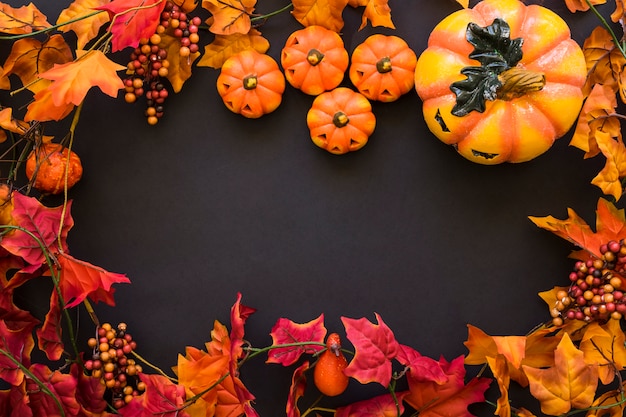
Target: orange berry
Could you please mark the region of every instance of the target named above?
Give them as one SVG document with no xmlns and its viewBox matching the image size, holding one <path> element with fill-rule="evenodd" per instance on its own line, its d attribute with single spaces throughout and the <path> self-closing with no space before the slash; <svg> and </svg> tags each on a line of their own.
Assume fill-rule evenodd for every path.
<svg viewBox="0 0 626 417">
<path fill-rule="evenodd" d="M 314 381 L 315 385 L 322 394 L 329 396 L 335 396 L 339 395 L 345 391 L 349 382 L 349 378 L 343 372 L 347 365 L 347 361 L 341 350 L 340 338 L 338 334 L 333 333 L 328 336 L 326 344 L 327 348 L 320 356 L 314 367 Z"/>
<path fill-rule="evenodd" d="M 38 146 L 30 154 L 26 161 L 25 172 L 29 181 L 33 181 L 33 187 L 44 193 L 57 194 L 61 193 L 65 189 L 66 171 L 67 167 L 67 189 L 71 188 L 79 181 L 82 176 L 83 169 L 80 159 L 76 153 L 67 149 L 62 144 L 47 142 Z"/>
</svg>

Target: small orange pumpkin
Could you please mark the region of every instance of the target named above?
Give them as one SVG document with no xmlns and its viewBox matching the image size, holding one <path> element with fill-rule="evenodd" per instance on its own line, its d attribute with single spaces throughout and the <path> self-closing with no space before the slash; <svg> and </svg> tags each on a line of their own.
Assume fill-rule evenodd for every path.
<svg viewBox="0 0 626 417">
<path fill-rule="evenodd" d="M 380 34 L 375 34 L 370 36 L 353 50 L 349 74 L 350 80 L 360 93 L 369 99 L 384 102 L 391 102 L 396 100 L 401 96 L 409 92 L 414 86 L 414 75 L 417 58 L 415 53 L 402 38 L 395 36 L 388 36 Z"/>
<path fill-rule="evenodd" d="M 217 90 L 227 108 L 233 112 L 248 118 L 258 118 L 277 109 L 282 101 L 282 97 L 285 87 L 285 79 L 276 61 L 269 55 L 260 53 L 252 49 L 247 49 L 231 56 L 224 62 L 217 80 Z"/>
<path fill-rule="evenodd" d="M 342 82 L 349 63 L 349 55 L 339 34 L 322 26 L 312 25 L 294 32 L 289 36 L 281 53 L 281 64 L 284 70 L 287 81 L 294 87 L 309 95 L 317 95 L 325 91 L 329 91 L 338 86 Z"/>
<path fill-rule="evenodd" d="M 58 194 L 64 190 L 67 176 L 67 189 L 73 187 L 82 177 L 83 169 L 81 161 L 77 154 L 62 145 L 58 143 L 46 142 L 36 147 L 29 155 L 26 161 L 25 168 L 25 172 L 29 181 L 33 181 L 33 187 L 43 193 Z"/>
<path fill-rule="evenodd" d="M 364 146 L 375 129 L 376 121 L 370 102 L 365 96 L 346 87 L 339 87 L 332 90 L 318 95 L 313 102 L 311 107 L 307 114 L 307 123 L 312 140 L 317 146 L 334 154 L 344 154 L 350 151 L 356 151 Z"/>
</svg>

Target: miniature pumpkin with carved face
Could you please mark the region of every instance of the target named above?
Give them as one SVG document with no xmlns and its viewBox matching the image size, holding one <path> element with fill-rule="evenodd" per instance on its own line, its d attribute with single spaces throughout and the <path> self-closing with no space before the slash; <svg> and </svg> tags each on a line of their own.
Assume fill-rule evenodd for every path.
<svg viewBox="0 0 626 417">
<path fill-rule="evenodd" d="M 334 154 L 342 154 L 362 148 L 367 142 L 375 127 L 376 121 L 369 100 L 361 94 L 347 87 L 339 87 L 330 91 L 322 93 L 315 98 L 310 109 L 307 114 L 307 124 L 309 128 L 312 141 L 318 146 Z"/>
<path fill-rule="evenodd" d="M 426 50 L 419 57 L 415 73 L 415 88 L 423 103 L 423 113 L 429 129 L 443 142 L 454 146 L 462 156 L 474 162 L 485 164 L 528 161 L 546 152 L 558 138 L 566 134 L 576 120 L 583 101 L 582 87 L 587 73 L 584 55 L 580 47 L 571 37 L 569 28 L 562 18 L 547 8 L 537 5 L 527 5 L 517 0 L 484 0 L 470 9 L 464 9 L 453 13 L 440 22 L 431 33 Z"/>
</svg>

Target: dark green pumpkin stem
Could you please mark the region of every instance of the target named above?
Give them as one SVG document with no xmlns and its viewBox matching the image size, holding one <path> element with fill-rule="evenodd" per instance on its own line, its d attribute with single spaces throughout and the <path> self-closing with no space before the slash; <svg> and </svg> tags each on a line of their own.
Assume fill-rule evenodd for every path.
<svg viewBox="0 0 626 417">
<path fill-rule="evenodd" d="M 323 60 L 324 56 L 325 55 L 318 50 L 313 48 L 308 52 L 307 56 L 307 60 L 312 66 L 316 66 L 317 65 Z"/>
<path fill-rule="evenodd" d="M 349 123 L 349 119 L 346 114 L 340 111 L 339 111 L 334 114 L 333 118 L 333 122 L 336 127 L 340 128 L 345 126 Z"/>
<path fill-rule="evenodd" d="M 378 72 L 381 73 L 386 73 L 391 71 L 392 69 L 391 59 L 388 57 L 384 57 L 382 58 L 376 62 L 376 67 Z"/>
<path fill-rule="evenodd" d="M 249 90 L 255 89 L 256 88 L 258 83 L 257 76 L 255 75 L 249 75 L 243 78 L 243 85 L 244 89 Z"/>
</svg>

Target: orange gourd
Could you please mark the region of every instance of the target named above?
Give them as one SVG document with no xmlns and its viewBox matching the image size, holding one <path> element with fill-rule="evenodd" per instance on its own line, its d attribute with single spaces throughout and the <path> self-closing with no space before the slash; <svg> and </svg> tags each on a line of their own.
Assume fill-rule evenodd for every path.
<svg viewBox="0 0 626 417">
<path fill-rule="evenodd" d="M 224 62 L 217 80 L 217 90 L 227 108 L 233 112 L 248 118 L 258 118 L 277 109 L 282 101 L 282 97 L 285 87 L 285 79 L 276 61 L 270 56 L 248 48 L 231 56 Z"/>
<path fill-rule="evenodd" d="M 379 34 L 375 34 L 370 36 L 353 50 L 349 72 L 349 77 L 354 86 L 368 99 L 383 102 L 391 102 L 396 100 L 413 89 L 414 85 L 414 76 L 417 57 L 415 53 L 402 38 L 395 36 L 390 36 Z"/>
<path fill-rule="evenodd" d="M 349 384 L 349 377 L 344 374 L 344 369 L 348 366 L 347 361 L 341 350 L 341 345 L 340 336 L 336 333 L 331 333 L 328 337 L 326 343 L 327 349 L 321 353 L 319 358 L 314 367 L 314 372 L 313 376 L 315 385 L 321 393 L 327 396 L 335 396 L 339 395 L 345 391 Z"/>
<path fill-rule="evenodd" d="M 310 109 L 307 114 L 307 125 L 310 131 L 312 141 L 318 146 L 334 154 L 344 154 L 350 151 L 355 151 L 361 148 L 366 144 L 376 125 L 376 120 L 370 102 L 365 96 L 346 87 L 339 87 L 330 91 L 322 93 L 315 98 Z"/>
<path fill-rule="evenodd" d="M 538 5 L 527 5 L 517 0 L 484 0 L 472 8 L 454 12 L 438 24 L 431 33 L 426 50 L 419 57 L 415 74 L 415 87 L 423 103 L 423 113 L 429 129 L 443 142 L 454 146 L 461 155 L 474 162 L 485 164 L 528 161 L 546 152 L 558 138 L 566 134 L 577 118 L 583 101 L 582 87 L 587 73 L 584 56 L 578 44 L 573 40 L 566 22 L 553 11 Z"/>
<path fill-rule="evenodd" d="M 342 82 L 349 63 L 349 55 L 339 34 L 321 26 L 312 25 L 292 33 L 288 38 L 281 52 L 281 64 L 284 70 L 287 81 L 294 87 L 309 95 L 318 95 L 323 92 L 331 90 L 336 87 Z"/>
<path fill-rule="evenodd" d="M 81 161 L 77 154 L 60 144 L 56 143 L 46 142 L 36 147 L 29 155 L 26 161 L 25 168 L 25 172 L 29 181 L 31 181 L 34 188 L 44 193 L 57 194 L 63 192 L 67 183 L 67 190 L 74 186 L 82 177 L 83 169 Z"/>
</svg>

